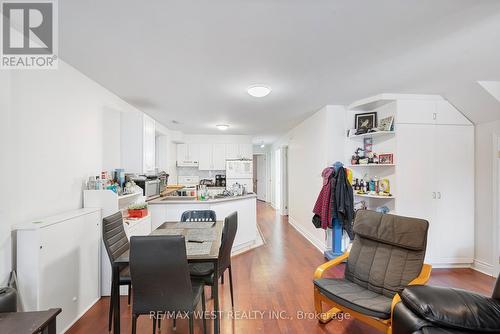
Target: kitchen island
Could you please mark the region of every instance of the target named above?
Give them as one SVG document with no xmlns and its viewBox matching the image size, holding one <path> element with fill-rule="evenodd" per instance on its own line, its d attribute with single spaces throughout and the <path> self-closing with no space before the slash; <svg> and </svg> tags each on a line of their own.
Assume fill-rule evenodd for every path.
<svg viewBox="0 0 500 334">
<path fill-rule="evenodd" d="M 255 247 L 261 243 L 261 239 L 258 234 L 256 218 L 256 194 L 247 194 L 247 195 L 208 199 L 209 200 L 183 199 L 180 195 L 178 199 L 170 197 L 156 199 L 148 202 L 152 221 L 152 229 L 154 230 L 167 221 L 179 221 L 181 216 L 184 211 L 193 210 L 211 210 L 215 211 L 218 220 L 222 220 L 231 213 L 236 211 L 238 214 L 238 228 L 233 247 L 233 253 L 244 251 Z"/>
</svg>

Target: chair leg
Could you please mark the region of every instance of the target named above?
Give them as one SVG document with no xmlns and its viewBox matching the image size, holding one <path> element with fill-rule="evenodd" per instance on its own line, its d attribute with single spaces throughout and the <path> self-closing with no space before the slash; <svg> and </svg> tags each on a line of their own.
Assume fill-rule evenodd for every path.
<svg viewBox="0 0 500 334">
<path fill-rule="evenodd" d="M 234 301 L 233 292 L 233 288 L 232 271 L 231 266 L 230 264 L 228 268 L 229 270 L 229 275 L 230 289 L 231 303 L 233 310 L 234 308 Z"/>
<path fill-rule="evenodd" d="M 214 293 L 213 289 L 214 291 L 213 285 L 213 283 L 210 287 L 211 291 L 211 295 L 210 296 L 212 300 L 214 297 Z"/>
<path fill-rule="evenodd" d="M 225 271 L 224 271 L 221 276 L 221 285 L 225 284 L 224 283 L 224 277 Z"/>
<path fill-rule="evenodd" d="M 203 287 L 202 292 L 202 314 L 203 330 L 203 334 L 206 334 L 206 318 L 205 314 L 206 310 L 206 301 L 205 294 L 205 290 Z"/>
<path fill-rule="evenodd" d="M 114 298 L 113 294 L 114 288 L 114 280 L 112 277 L 112 283 L 110 296 L 109 315 L 108 326 L 108 330 L 110 333 L 112 328 L 113 312 L 113 304 Z"/>
<path fill-rule="evenodd" d="M 136 330 L 137 320 L 138 315 L 133 314 L 132 317 L 132 334 L 136 334 Z"/>
<path fill-rule="evenodd" d="M 176 315 L 175 313 L 173 320 L 173 329 L 175 332 L 176 328 Z"/>
<path fill-rule="evenodd" d="M 152 321 L 153 319 L 153 334 L 157 333 L 156 332 L 156 322 L 157 318 L 156 320 L 156 315 L 154 315 Z"/>
<path fill-rule="evenodd" d="M 128 284 L 128 304 L 130 307 L 131 299 L 131 284 Z"/>
<path fill-rule="evenodd" d="M 190 312 L 189 315 L 189 334 L 194 334 L 194 317 L 193 312 Z"/>
<path fill-rule="evenodd" d="M 158 319 L 158 330 L 160 333 L 161 329 L 161 315 Z"/>
</svg>

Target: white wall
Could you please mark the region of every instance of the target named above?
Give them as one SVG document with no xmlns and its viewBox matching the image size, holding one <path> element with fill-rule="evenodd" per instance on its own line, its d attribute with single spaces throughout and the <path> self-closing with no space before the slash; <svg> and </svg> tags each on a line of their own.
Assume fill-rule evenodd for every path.
<svg viewBox="0 0 500 334">
<path fill-rule="evenodd" d="M 476 125 L 475 138 L 475 198 L 475 260 L 474 264 L 475 268 L 493 276 L 495 263 L 496 253 L 494 245 L 496 240 L 495 235 L 499 234 L 496 228 L 495 213 L 496 208 L 494 202 L 495 187 L 499 183 L 493 179 L 494 169 L 495 149 L 493 144 L 496 140 L 495 135 L 500 135 L 500 121 L 495 121 Z"/>
<path fill-rule="evenodd" d="M 114 123 L 117 116 L 114 112 L 130 111 L 135 109 L 116 96 L 65 63 L 60 61 L 58 70 L 0 71 L 1 145 L 1 163 L 2 187 L 0 205 L 0 284 L 4 283 L 12 267 L 12 239 L 10 235 L 11 225 L 82 207 L 82 187 L 85 179 L 91 175 L 98 175 L 103 168 L 114 168 L 119 160 L 119 147 L 116 139 L 118 123 Z"/>
<path fill-rule="evenodd" d="M 288 204 L 289 222 L 301 233 L 319 249 L 323 251 L 326 247 L 324 231 L 313 226 L 311 220 L 313 215 L 312 210 L 322 185 L 321 171 L 336 161 L 344 161 L 345 131 L 345 108 L 341 106 L 326 106 L 297 126 L 273 144 L 272 151 L 284 146 L 288 146 Z"/>
</svg>

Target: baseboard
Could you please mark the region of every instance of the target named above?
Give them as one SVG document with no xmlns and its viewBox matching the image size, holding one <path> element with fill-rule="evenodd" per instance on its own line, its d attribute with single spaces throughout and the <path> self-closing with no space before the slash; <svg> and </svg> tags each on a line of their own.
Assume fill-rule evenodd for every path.
<svg viewBox="0 0 500 334">
<path fill-rule="evenodd" d="M 290 216 L 289 215 L 288 220 L 289 224 L 296 230 L 307 240 L 314 246 L 323 254 L 326 250 L 326 246 L 324 240 L 319 240 L 315 237 L 306 231 Z"/>
<path fill-rule="evenodd" d="M 231 254 L 231 256 L 237 256 L 259 247 L 265 244 L 265 239 L 264 239 L 259 227 L 257 225 L 257 232 L 258 234 L 256 239 L 238 246 L 237 248 L 233 248 Z"/>
<path fill-rule="evenodd" d="M 476 270 L 477 271 L 490 276 L 494 276 L 494 270 L 493 265 L 480 260 L 474 259 L 473 266 L 472 264 L 472 269 Z"/>
<path fill-rule="evenodd" d="M 95 302 L 90 303 L 90 305 L 77 316 L 63 331 L 57 331 L 61 333 L 66 333 L 78 320 L 82 318 L 84 314 L 92 308 L 102 297 L 98 297 L 98 298 L 93 301 Z"/>
</svg>

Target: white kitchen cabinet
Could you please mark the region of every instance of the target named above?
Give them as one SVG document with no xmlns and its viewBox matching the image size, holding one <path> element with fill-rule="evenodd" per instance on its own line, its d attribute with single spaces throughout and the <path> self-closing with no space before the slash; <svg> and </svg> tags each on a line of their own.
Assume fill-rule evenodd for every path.
<svg viewBox="0 0 500 334">
<path fill-rule="evenodd" d="M 213 168 L 213 145 L 211 144 L 200 144 L 199 147 L 199 170 L 212 170 Z"/>
<path fill-rule="evenodd" d="M 436 101 L 436 124 L 447 125 L 471 125 L 471 122 L 462 114 L 456 110 L 454 106 L 452 106 L 449 102 L 445 100 Z"/>
<path fill-rule="evenodd" d="M 200 152 L 200 144 L 177 144 L 177 166 L 191 166 L 193 167 L 198 166 L 199 162 Z"/>
<path fill-rule="evenodd" d="M 16 227 L 16 233 L 18 289 L 24 311 L 39 311 L 54 308 L 62 308 L 62 312 L 57 319 L 57 333 L 63 333 L 89 309 L 100 297 L 99 285 L 100 269 L 101 209 L 81 209 L 42 219 L 35 223 L 28 223 Z"/>
<path fill-rule="evenodd" d="M 140 112 L 127 112 L 121 114 L 121 158 L 122 168 L 131 173 L 146 173 L 155 171 L 156 162 L 155 145 L 156 147 L 155 136 L 155 129 L 156 125 L 154 119 Z"/>
<path fill-rule="evenodd" d="M 468 265 L 472 263 L 474 255 L 474 131 L 473 125 L 398 124 L 397 131 L 397 193 L 396 210 L 398 214 L 426 219 L 430 223 L 426 258 L 429 263 L 442 266 L 455 265 Z"/>
<path fill-rule="evenodd" d="M 140 219 L 132 219 L 124 220 L 124 229 L 126 234 L 129 239 L 133 236 L 146 236 L 152 233 L 151 215 L 150 214 Z"/>
<path fill-rule="evenodd" d="M 253 157 L 253 149 L 252 144 L 239 144 L 239 149 L 240 159 L 252 159 Z"/>
<path fill-rule="evenodd" d="M 155 168 L 155 162 L 156 158 L 155 149 L 156 145 L 155 130 L 155 120 L 145 115 L 144 114 L 143 120 L 144 124 L 143 139 L 143 170 L 145 173 L 154 172 Z"/>
<path fill-rule="evenodd" d="M 253 157 L 253 149 L 252 144 L 226 144 L 226 159 L 252 159 Z"/>
<path fill-rule="evenodd" d="M 227 144 L 225 145 L 226 155 L 226 159 L 230 160 L 231 159 L 239 159 L 239 146 L 238 144 L 230 143 L 232 144 Z"/>
<path fill-rule="evenodd" d="M 213 146 L 212 155 L 213 167 L 212 165 L 213 170 L 225 170 L 226 166 L 226 145 L 224 144 L 214 144 Z"/>
<path fill-rule="evenodd" d="M 199 156 L 199 170 L 225 170 L 225 165 L 226 155 L 225 144 L 199 144 L 200 151 Z"/>
</svg>

